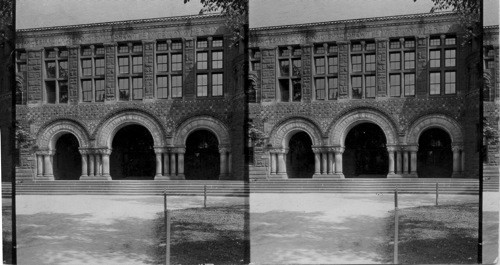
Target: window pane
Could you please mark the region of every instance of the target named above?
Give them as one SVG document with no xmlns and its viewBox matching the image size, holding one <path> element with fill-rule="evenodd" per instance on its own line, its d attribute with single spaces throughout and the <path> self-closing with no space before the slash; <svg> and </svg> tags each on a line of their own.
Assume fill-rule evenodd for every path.
<svg viewBox="0 0 500 265">
<path fill-rule="evenodd" d="M 95 54 L 100 55 L 104 54 L 105 52 L 104 47 L 96 47 L 95 50 Z"/>
<path fill-rule="evenodd" d="M 91 59 L 86 59 L 82 60 L 82 75 L 85 76 L 91 76 L 92 74 L 92 63 Z"/>
<path fill-rule="evenodd" d="M 434 51 L 430 51 L 430 67 L 440 67 L 440 50 L 432 50 Z"/>
<path fill-rule="evenodd" d="M 430 73 L 430 94 L 433 95 L 440 94 L 440 73 Z"/>
<path fill-rule="evenodd" d="M 68 70 L 67 72 L 68 66 L 68 62 L 66 61 L 59 61 L 59 78 L 67 78 L 68 76 Z"/>
<path fill-rule="evenodd" d="M 401 48 L 401 44 L 399 40 L 393 40 L 395 41 L 390 41 L 390 49 L 397 49 Z"/>
<path fill-rule="evenodd" d="M 46 89 L 47 103 L 55 103 L 56 99 L 56 86 L 54 81 L 50 81 L 46 82 Z"/>
<path fill-rule="evenodd" d="M 218 51 L 216 52 L 212 52 L 212 69 L 222 69 L 223 67 L 223 55 L 222 51 Z"/>
<path fill-rule="evenodd" d="M 157 77 L 157 97 L 160 98 L 168 98 L 168 77 L 166 76 L 159 76 L 161 77 Z"/>
<path fill-rule="evenodd" d="M 336 45 L 329 45 L 328 50 L 329 53 L 334 53 L 338 52 L 338 46 Z"/>
<path fill-rule="evenodd" d="M 130 97 L 129 84 L 129 79 L 127 78 L 120 78 L 118 79 L 119 93 L 119 100 L 127 101 Z"/>
<path fill-rule="evenodd" d="M 134 78 L 132 79 L 133 89 L 133 100 L 142 99 L 143 95 L 143 91 L 142 78 Z"/>
<path fill-rule="evenodd" d="M 365 92 L 366 90 L 365 97 L 368 98 L 374 98 L 375 96 L 376 89 L 375 80 L 375 76 L 366 76 L 365 79 Z"/>
<path fill-rule="evenodd" d="M 83 48 L 82 49 L 82 56 L 88 56 L 92 55 L 92 51 L 90 47 L 85 47 Z"/>
<path fill-rule="evenodd" d="M 204 97 L 208 96 L 208 79 L 207 81 L 208 76 L 205 74 L 201 74 L 203 75 L 197 75 L 197 96 L 200 97 Z"/>
<path fill-rule="evenodd" d="M 315 46 L 315 53 L 317 54 L 321 54 L 325 53 L 325 47 L 322 45 L 319 45 Z"/>
<path fill-rule="evenodd" d="M 178 98 L 182 97 L 182 76 L 172 76 L 172 98 Z"/>
<path fill-rule="evenodd" d="M 208 69 L 208 53 L 206 52 L 198 52 L 197 55 L 197 69 L 203 69 L 201 70 Z"/>
<path fill-rule="evenodd" d="M 328 78 L 328 94 L 329 99 L 337 99 L 338 95 L 338 78 Z"/>
<path fill-rule="evenodd" d="M 283 79 L 279 80 L 280 89 L 281 99 L 282 102 L 288 102 L 290 99 L 290 92 L 289 83 L 289 79 Z"/>
<path fill-rule="evenodd" d="M 105 83 L 104 79 L 98 79 L 96 80 L 95 81 L 95 101 L 98 102 L 102 102 L 104 101 L 105 93 Z"/>
<path fill-rule="evenodd" d="M 375 43 L 366 43 L 366 50 L 369 51 L 375 50 Z"/>
<path fill-rule="evenodd" d="M 337 73 L 338 71 L 338 57 L 328 57 L 328 73 L 330 74 Z"/>
<path fill-rule="evenodd" d="M 142 44 L 134 44 L 133 47 L 133 52 L 142 52 Z"/>
<path fill-rule="evenodd" d="M 129 73 L 129 58 L 127 57 L 119 57 L 118 60 L 119 68 L 119 72 L 120 74 L 124 74 Z"/>
<path fill-rule="evenodd" d="M 222 47 L 223 45 L 223 40 L 221 39 L 213 39 L 212 42 L 212 47 Z"/>
<path fill-rule="evenodd" d="M 292 62 L 293 70 L 292 75 L 294 76 L 296 76 L 300 77 L 302 72 L 301 71 L 301 60 L 299 59 L 293 59 Z"/>
<path fill-rule="evenodd" d="M 391 97 L 392 96 L 399 97 L 401 94 L 401 82 L 400 75 L 398 74 L 394 75 L 390 75 L 390 89 L 389 93 Z"/>
<path fill-rule="evenodd" d="M 95 59 L 95 75 L 103 75 L 105 74 L 104 59 Z"/>
<path fill-rule="evenodd" d="M 118 53 L 127 53 L 129 52 L 129 48 L 128 45 L 120 45 L 118 48 Z"/>
<path fill-rule="evenodd" d="M 171 45 L 172 45 L 172 49 L 175 50 L 183 49 L 182 48 L 182 42 L 180 41 L 173 41 Z"/>
<path fill-rule="evenodd" d="M 222 96 L 223 94 L 223 74 L 212 74 L 212 96 Z"/>
<path fill-rule="evenodd" d="M 404 77 L 404 82 L 405 86 L 404 91 L 405 96 L 411 96 L 415 95 L 415 74 L 405 74 Z"/>
<path fill-rule="evenodd" d="M 415 41 L 413 40 L 406 40 L 405 43 L 405 48 L 414 48 L 415 46 Z"/>
<path fill-rule="evenodd" d="M 400 70 L 401 68 L 401 55 L 398 51 L 397 53 L 390 53 L 390 69 L 393 70 Z"/>
<path fill-rule="evenodd" d="M 65 50 L 59 50 L 59 57 L 68 57 L 68 51 L 64 49 Z"/>
<path fill-rule="evenodd" d="M 414 69 L 415 67 L 415 53 L 413 52 L 405 52 L 404 57 L 405 55 L 405 69 Z"/>
<path fill-rule="evenodd" d="M 46 72 L 47 78 L 55 78 L 56 76 L 56 63 L 54 62 L 47 62 L 46 65 Z"/>
<path fill-rule="evenodd" d="M 367 54 L 369 55 L 365 55 L 365 71 L 375 71 L 376 68 L 375 63 L 375 54 Z"/>
<path fill-rule="evenodd" d="M 318 78 L 316 79 L 315 79 L 316 97 L 317 100 L 324 100 L 325 98 L 325 78 Z"/>
<path fill-rule="evenodd" d="M 182 71 L 182 54 L 173 54 L 171 55 L 172 67 L 172 71 Z"/>
<path fill-rule="evenodd" d="M 361 51 L 361 44 L 352 44 L 351 46 L 351 50 L 354 51 Z"/>
<path fill-rule="evenodd" d="M 46 53 L 46 58 L 55 58 L 56 56 L 56 51 L 54 50 L 47 50 Z"/>
<path fill-rule="evenodd" d="M 67 103 L 68 101 L 68 82 L 66 81 L 59 81 L 59 103 Z"/>
<path fill-rule="evenodd" d="M 85 102 L 91 102 L 92 100 L 92 81 L 90 80 L 83 80 L 82 83 L 82 101 Z"/>
<path fill-rule="evenodd" d="M 157 71 L 160 72 L 167 72 L 168 70 L 168 55 L 164 54 L 166 55 L 157 55 Z"/>
<path fill-rule="evenodd" d="M 441 45 L 441 39 L 438 37 L 434 37 L 430 39 L 430 46 L 437 46 Z"/>
<path fill-rule="evenodd" d="M 361 99 L 362 97 L 362 81 L 361 77 L 356 76 L 351 78 L 352 90 L 352 98 L 355 99 Z"/>
<path fill-rule="evenodd" d="M 301 97 L 302 93 L 301 88 L 301 80 L 299 79 L 294 79 L 293 81 L 292 79 L 293 91 L 293 101 L 297 102 L 300 101 L 301 101 Z"/>
<path fill-rule="evenodd" d="M 208 41 L 205 39 L 198 39 L 197 42 L 197 48 L 207 48 L 208 46 Z"/>
<path fill-rule="evenodd" d="M 289 60 L 280 60 L 280 76 L 289 76 Z"/>
<path fill-rule="evenodd" d="M 158 42 L 157 45 L 157 51 L 166 51 L 168 50 L 168 46 L 167 42 Z"/>
<path fill-rule="evenodd" d="M 323 58 L 315 58 L 315 64 L 316 74 L 324 74 L 325 72 L 325 59 Z"/>
<path fill-rule="evenodd" d="M 142 56 L 134 56 L 133 58 L 132 56 L 133 66 L 133 73 L 142 73 L 143 71 L 143 65 Z"/>
<path fill-rule="evenodd" d="M 445 94 L 454 94 L 456 91 L 456 75 L 454 71 L 452 72 L 446 72 L 445 75 Z"/>
<path fill-rule="evenodd" d="M 354 55 L 351 57 L 351 61 L 352 71 L 355 72 L 360 72 L 362 71 L 362 67 L 361 60 L 362 59 L 361 55 Z"/>
<path fill-rule="evenodd" d="M 445 45 L 455 45 L 456 43 L 456 38 L 452 37 L 449 37 L 445 39 Z"/>
<path fill-rule="evenodd" d="M 456 64 L 456 50 L 454 49 L 449 49 L 445 50 L 445 66 L 448 67 L 454 67 Z"/>
</svg>

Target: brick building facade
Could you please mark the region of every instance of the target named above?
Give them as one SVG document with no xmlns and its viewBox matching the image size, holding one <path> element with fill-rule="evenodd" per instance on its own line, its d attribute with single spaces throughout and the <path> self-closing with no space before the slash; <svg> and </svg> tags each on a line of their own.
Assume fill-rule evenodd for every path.
<svg viewBox="0 0 500 265">
<path fill-rule="evenodd" d="M 18 30 L 16 61 L 18 83 L 16 113 L 20 128 L 28 132 L 33 142 L 21 151 L 17 168 L 17 179 L 22 180 L 47 180 L 70 179 L 93 180 L 130 179 L 243 179 L 244 171 L 243 137 L 244 101 L 242 86 L 244 82 L 244 53 L 242 47 L 231 43 L 231 32 L 224 25 L 224 19 L 220 14 L 177 17 Z"/>
<path fill-rule="evenodd" d="M 294 178 L 395 177 L 455 177 L 478 178 L 479 166 L 479 86 L 476 72 L 472 66 L 479 56 L 470 43 L 464 43 L 464 33 L 457 22 L 458 18 L 453 13 L 430 13 L 387 17 L 256 28 L 250 28 L 249 55 L 249 72 L 250 88 L 249 119 L 251 130 L 248 144 L 251 156 L 249 170 L 251 179 Z"/>
<path fill-rule="evenodd" d="M 498 26 L 489 26 L 484 28 L 483 50 L 484 80 L 485 80 L 483 93 L 484 97 L 483 107 L 484 125 L 492 130 L 496 130 L 497 132 L 496 137 L 498 137 L 500 111 L 500 91 L 499 68 L 499 37 L 499 27 Z M 482 161 L 487 165 L 498 166 L 500 161 L 498 138 L 494 139 L 489 139 L 485 136 L 484 143 L 486 145 L 485 156 Z M 485 132 L 485 134 L 489 134 L 489 132 Z"/>
</svg>

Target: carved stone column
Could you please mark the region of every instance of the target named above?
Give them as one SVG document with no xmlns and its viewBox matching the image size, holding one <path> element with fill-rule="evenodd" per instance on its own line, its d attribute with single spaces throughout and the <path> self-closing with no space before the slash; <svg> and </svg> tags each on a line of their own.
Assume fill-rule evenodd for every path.
<svg viewBox="0 0 500 265">
<path fill-rule="evenodd" d="M 88 162 L 87 153 L 88 153 L 87 150 L 84 150 L 80 149 L 80 151 L 82 163 L 81 177 L 79 178 L 83 178 L 88 177 L 88 167 L 87 160 Z"/>
<path fill-rule="evenodd" d="M 166 149 L 163 155 L 163 176 L 168 177 L 170 174 L 169 153 Z"/>
<path fill-rule="evenodd" d="M 343 167 L 342 163 L 343 163 L 342 159 L 343 157 L 343 153 L 345 149 L 344 147 L 336 147 L 334 148 L 335 154 L 335 176 L 338 178 L 345 178 L 343 172 Z"/>
<path fill-rule="evenodd" d="M 325 149 L 321 154 L 322 173 L 322 175 L 326 175 L 328 170 L 328 153 Z"/>
<path fill-rule="evenodd" d="M 278 164 L 277 171 L 277 175 L 279 175 L 283 178 L 287 178 L 286 166 L 285 157 L 286 152 L 283 150 L 277 154 L 278 158 Z"/>
<path fill-rule="evenodd" d="M 93 153 L 89 153 L 89 172 L 88 176 L 89 178 L 93 178 L 95 175 L 95 155 Z"/>
<path fill-rule="evenodd" d="M 44 153 L 44 169 L 45 169 L 44 173 L 43 178 L 47 180 L 54 180 L 53 167 L 53 158 L 54 152 L 50 151 L 48 151 Z"/>
<path fill-rule="evenodd" d="M 329 150 L 328 153 L 328 174 L 330 175 L 335 173 L 335 159 L 334 157 L 335 155 L 333 151 Z"/>
<path fill-rule="evenodd" d="M 452 178 L 459 177 L 461 176 L 460 171 L 460 166 L 461 162 L 460 155 L 460 146 L 454 145 L 453 147 L 452 145 L 453 159 L 453 169 Z"/>
<path fill-rule="evenodd" d="M 184 160 L 185 148 L 178 148 L 177 153 L 178 153 L 178 157 L 177 161 L 178 165 L 178 172 L 177 177 L 180 179 L 185 179 L 184 170 Z"/>
<path fill-rule="evenodd" d="M 462 173 L 465 172 L 465 154 L 463 148 L 461 151 L 461 165 L 460 170 Z"/>
<path fill-rule="evenodd" d="M 402 149 L 403 153 L 403 175 L 405 175 L 409 173 L 409 166 L 408 168 L 409 160 L 408 153 L 406 149 L 407 148 L 404 148 Z"/>
<path fill-rule="evenodd" d="M 176 165 L 177 165 L 176 153 L 172 150 L 171 149 L 170 156 L 170 177 L 173 178 L 177 178 L 177 169 Z"/>
<path fill-rule="evenodd" d="M 399 150 L 396 150 L 396 173 L 401 175 L 403 173 L 402 170 L 402 153 L 401 149 L 397 149 Z"/>
<path fill-rule="evenodd" d="M 269 153 L 270 157 L 270 174 L 273 175 L 277 174 L 277 157 L 276 153 L 272 152 Z"/>
<path fill-rule="evenodd" d="M 110 171 L 110 155 L 112 151 L 113 150 L 108 149 L 104 149 L 101 153 L 102 157 L 102 176 L 103 180 L 111 180 Z"/>
<path fill-rule="evenodd" d="M 313 148 L 315 164 L 314 165 L 314 173 L 313 178 L 319 176 L 320 178 L 321 172 L 321 152 L 319 148 Z"/>
<path fill-rule="evenodd" d="M 85 155 L 82 154 L 82 162 L 84 156 L 87 157 L 88 170 L 87 175 L 82 175 L 79 180 L 101 180 L 105 181 L 107 180 L 111 180 L 110 171 L 110 164 L 109 157 L 111 153 L 111 149 L 105 148 L 101 148 L 99 149 L 93 149 L 85 150 Z"/>
<path fill-rule="evenodd" d="M 101 155 L 100 153 L 96 153 L 95 156 L 96 161 L 95 162 L 96 171 L 95 175 L 100 178 L 102 175 L 102 164 Z"/>
<path fill-rule="evenodd" d="M 228 169 L 227 162 L 227 148 L 219 148 L 220 158 L 220 174 L 219 179 L 225 179 L 227 174 L 227 167 Z"/>
<path fill-rule="evenodd" d="M 161 148 L 154 148 L 155 150 L 155 158 L 156 164 L 155 171 L 155 179 L 159 177 L 160 177 L 164 176 L 162 175 L 163 167 L 162 162 L 163 164 L 162 157 L 163 149 Z"/>
<path fill-rule="evenodd" d="M 418 177 L 417 172 L 417 156 L 418 146 L 409 146 L 408 149 L 410 153 L 410 168 L 409 177 Z"/>
<path fill-rule="evenodd" d="M 387 146 L 388 155 L 389 163 L 388 173 L 387 178 L 392 178 L 396 176 L 395 171 L 395 165 L 394 152 L 396 151 L 396 147 L 392 146 Z"/>
<path fill-rule="evenodd" d="M 227 171 L 229 178 L 232 174 L 232 154 L 229 150 L 228 155 L 228 162 L 227 160 L 228 166 L 228 173 Z"/>
<path fill-rule="evenodd" d="M 39 154 L 36 154 L 37 162 L 37 178 L 42 178 L 44 173 L 43 170 L 43 163 L 44 163 L 43 159 L 43 155 Z"/>
</svg>

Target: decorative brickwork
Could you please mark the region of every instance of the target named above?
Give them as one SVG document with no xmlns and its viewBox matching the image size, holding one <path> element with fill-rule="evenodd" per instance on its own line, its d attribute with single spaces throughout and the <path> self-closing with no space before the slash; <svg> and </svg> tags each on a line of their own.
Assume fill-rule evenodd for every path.
<svg viewBox="0 0 500 265">
<path fill-rule="evenodd" d="M 463 144 L 463 130 L 461 126 L 453 119 L 444 115 L 436 114 L 432 115 L 428 115 L 421 117 L 413 122 L 410 126 L 406 138 L 406 143 L 412 145 L 418 145 L 420 135 L 426 130 L 432 128 L 438 128 L 442 129 L 448 133 L 451 138 L 452 144 Z"/>
<path fill-rule="evenodd" d="M 77 138 L 80 148 L 90 148 L 90 138 L 88 133 L 84 127 L 78 122 L 71 120 L 56 120 L 51 122 L 44 126 L 40 129 L 36 139 L 36 144 L 39 149 L 54 150 L 57 140 L 60 136 L 64 134 L 69 133 L 73 135 Z"/>
<path fill-rule="evenodd" d="M 300 131 L 306 132 L 311 138 L 313 146 L 319 146 L 323 145 L 323 138 L 320 130 L 316 124 L 307 119 L 301 118 L 295 118 L 291 119 L 288 119 L 276 125 L 270 134 L 270 142 L 274 148 L 287 148 L 289 140 L 294 134 Z"/>
<path fill-rule="evenodd" d="M 70 104 L 77 104 L 79 100 L 78 90 L 79 86 L 79 81 L 78 80 L 79 76 L 78 61 L 78 50 L 79 52 L 78 46 L 74 47 L 70 47 L 69 50 L 68 64 L 69 66 L 68 78 L 69 100 Z"/>
<path fill-rule="evenodd" d="M 41 50 L 28 50 L 28 64 L 27 68 L 28 74 L 27 78 L 28 92 L 28 103 L 38 103 L 42 102 L 43 98 L 43 94 L 42 87 L 43 89 L 42 76 L 42 60 L 41 56 L 42 54 Z"/>
<path fill-rule="evenodd" d="M 262 71 L 261 69 L 262 75 L 261 83 L 262 89 L 261 96 L 263 102 L 269 102 L 275 100 L 276 96 L 276 64 L 276 49 L 261 49 L 262 58 L 261 65 Z"/>
<path fill-rule="evenodd" d="M 144 98 L 147 99 L 153 99 L 154 97 L 154 42 L 147 41 L 143 42 L 144 52 L 143 50 L 144 56 L 143 62 L 144 64 L 144 74 L 143 72 L 144 80 Z"/>
<path fill-rule="evenodd" d="M 116 42 L 111 44 L 105 44 L 105 54 L 106 52 L 105 59 L 105 77 L 106 81 L 105 98 L 106 101 L 111 101 L 115 100 L 116 90 L 116 67 L 115 63 L 116 59 Z"/>
<path fill-rule="evenodd" d="M 348 73 L 349 65 L 349 43 L 347 42 L 338 42 L 339 55 L 339 73 L 338 77 L 339 97 L 341 99 L 350 97 L 349 96 L 349 80 L 348 82 L 349 76 L 349 71 Z"/>
<path fill-rule="evenodd" d="M 195 42 L 194 38 L 185 38 L 184 57 L 184 74 L 185 86 L 184 93 L 186 98 L 194 98 L 195 96 L 196 79 L 195 68 Z"/>
<path fill-rule="evenodd" d="M 312 45 L 301 45 L 302 53 L 301 62 L 302 60 L 302 88 L 303 94 L 302 101 L 305 102 L 310 102 L 313 96 L 312 89 L 312 79 L 311 81 L 312 73 L 311 55 L 312 53 Z"/>
<path fill-rule="evenodd" d="M 219 147 L 230 148 L 230 137 L 228 129 L 226 125 L 220 121 L 212 117 L 206 116 L 198 116 L 186 120 L 180 124 L 175 133 L 172 141 L 174 146 L 178 146 L 185 147 L 187 136 L 188 138 L 189 134 L 196 130 L 200 130 L 204 129 L 209 131 L 215 134 L 217 138 L 219 143 Z"/>
<path fill-rule="evenodd" d="M 428 59 L 428 37 L 424 36 L 418 36 L 417 39 L 417 43 L 416 66 L 416 75 L 417 79 L 416 88 L 416 96 L 427 96 L 428 92 L 428 73 L 427 69 Z"/>
<path fill-rule="evenodd" d="M 387 46 L 388 40 L 384 39 L 377 39 L 376 44 L 376 55 L 377 61 L 376 66 L 377 88 L 377 97 L 387 97 L 387 51 L 388 47 Z"/>
</svg>

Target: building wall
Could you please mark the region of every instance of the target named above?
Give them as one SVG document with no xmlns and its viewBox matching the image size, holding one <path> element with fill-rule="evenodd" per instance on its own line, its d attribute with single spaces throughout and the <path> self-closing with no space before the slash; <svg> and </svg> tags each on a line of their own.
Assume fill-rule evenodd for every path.
<svg viewBox="0 0 500 265">
<path fill-rule="evenodd" d="M 484 97 L 483 110 L 485 125 L 498 132 L 500 127 L 499 128 L 500 105 L 499 64 L 498 30 L 498 26 L 491 26 L 485 28 L 483 40 L 484 77 L 485 81 L 483 93 Z M 497 134 L 497 139 L 485 140 L 486 150 L 485 148 L 486 156 L 483 160 L 485 164 L 498 166 L 500 162 L 498 138 L 498 133 Z"/>
<path fill-rule="evenodd" d="M 178 160 L 185 150 L 185 139 L 193 130 L 204 129 L 211 131 L 219 138 L 219 148 L 231 162 L 232 173 L 220 178 L 235 179 L 243 179 L 242 162 L 237 157 L 243 153 L 243 145 L 237 140 L 242 133 L 238 115 L 233 114 L 243 105 L 239 83 L 242 79 L 243 71 L 233 72 L 241 62 L 240 50 L 230 42 L 231 33 L 225 28 L 222 17 L 218 15 L 206 15 L 121 22 L 39 29 L 23 30 L 18 32 L 18 64 L 25 64 L 26 73 L 18 71 L 18 76 L 22 81 L 23 98 L 18 100 L 17 111 L 17 119 L 22 127 L 28 130 L 35 142 L 34 147 L 22 150 L 18 178 L 27 179 L 45 179 L 36 167 L 45 163 L 46 156 L 52 156 L 55 142 L 62 132 L 69 132 L 79 138 L 81 153 L 98 157 L 96 163 L 104 164 L 111 151 L 111 139 L 118 129 L 128 124 L 140 124 L 147 128 L 153 136 L 155 152 L 162 157 L 175 153 Z M 159 74 L 156 56 L 159 43 L 165 40 L 182 42 L 182 72 L 182 96 L 173 98 L 170 89 L 168 98 L 160 98 L 155 76 Z M 118 61 L 120 45 L 125 42 L 131 42 L 143 45 L 143 51 L 138 53 L 142 58 L 143 97 L 139 100 L 120 100 L 119 91 L 120 66 Z M 83 51 L 89 44 L 104 48 L 105 72 L 101 78 L 105 81 L 104 101 L 100 102 L 84 102 L 82 83 L 87 77 L 83 75 Z M 67 61 L 68 100 L 57 103 L 48 103 L 47 84 L 47 52 L 54 47 L 68 50 Z M 197 52 L 203 50 L 196 45 L 203 40 L 215 43 L 213 38 L 223 38 L 223 46 L 217 49 L 223 51 L 222 69 L 202 71 L 197 69 Z M 223 96 L 197 96 L 197 76 L 201 73 L 223 73 Z M 26 56 L 21 59 L 19 55 L 24 52 Z M 209 84 L 208 89 L 216 88 Z M 94 88 L 93 93 L 98 93 Z"/>
<path fill-rule="evenodd" d="M 280 160 L 280 154 L 288 152 L 286 136 L 296 131 L 305 131 L 311 136 L 316 159 L 320 159 L 321 174 L 315 173 L 314 177 L 338 177 L 335 173 L 323 168 L 322 163 L 335 164 L 336 156 L 344 151 L 344 137 L 352 126 L 362 121 L 378 124 L 386 134 L 388 150 L 395 160 L 401 159 L 404 168 L 406 155 L 410 165 L 413 153 L 418 149 L 418 137 L 425 129 L 437 127 L 447 131 L 452 139 L 452 148 L 457 154 L 457 161 L 461 164 L 453 176 L 478 178 L 479 154 L 477 148 L 477 130 L 479 123 L 478 104 L 468 104 L 478 101 L 478 86 L 468 79 L 468 66 L 471 62 L 469 44 L 462 45 L 463 35 L 453 14 L 424 14 L 404 16 L 319 23 L 250 29 L 250 79 L 256 91 L 256 103 L 249 103 L 249 117 L 256 129 L 263 133 L 263 142 L 254 148 L 254 163 L 250 170 L 250 178 L 287 177 L 283 176 L 273 176 L 272 159 Z M 437 70 L 443 74 L 450 69 L 430 68 L 430 51 L 437 48 L 430 46 L 430 39 L 438 37 L 444 42 L 448 36 L 456 36 L 456 66 L 451 69 L 456 72 L 456 92 L 449 94 L 430 95 L 430 85 L 429 74 Z M 391 73 L 398 73 L 390 69 L 392 41 L 415 40 L 415 47 L 411 49 L 415 54 L 415 69 L 410 72 L 416 75 L 414 95 L 391 96 L 390 91 Z M 319 99 L 314 79 L 319 76 L 315 71 L 316 48 L 325 43 L 337 46 L 338 72 L 331 76 L 338 79 L 338 99 Z M 357 75 L 353 70 L 353 43 L 373 43 L 373 49 L 368 53 L 376 55 L 375 69 L 368 73 L 364 70 L 360 74 L 375 76 L 375 90 L 373 98 L 354 99 L 351 77 Z M 295 58 L 302 60 L 301 68 L 302 98 L 296 102 L 285 102 L 280 98 L 279 67 L 280 53 L 286 48 L 299 51 Z M 402 168 L 399 172 L 396 165 L 396 177 L 415 177 L 415 172 Z"/>
</svg>

